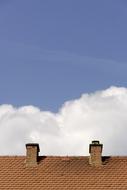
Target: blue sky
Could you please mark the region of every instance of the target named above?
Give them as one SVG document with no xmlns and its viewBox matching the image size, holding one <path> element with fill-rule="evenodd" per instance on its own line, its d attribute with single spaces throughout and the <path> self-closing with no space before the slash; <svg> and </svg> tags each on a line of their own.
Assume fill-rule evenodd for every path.
<svg viewBox="0 0 127 190">
<path fill-rule="evenodd" d="M 65 101 L 79 97 L 81 94 L 107 88 L 112 85 L 117 86 L 122 86 L 126 87 L 127 75 L 126 73 L 127 67 L 127 4 L 126 0 L 72 0 L 35 0 L 1 0 L 0 3 L 0 104 L 13 104 L 14 106 L 31 105 L 37 106 L 45 110 L 57 111 L 59 108 Z"/>
</svg>

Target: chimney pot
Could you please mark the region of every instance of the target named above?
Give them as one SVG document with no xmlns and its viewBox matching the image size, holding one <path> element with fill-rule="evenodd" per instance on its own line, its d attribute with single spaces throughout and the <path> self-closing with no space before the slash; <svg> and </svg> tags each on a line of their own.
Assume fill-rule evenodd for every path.
<svg viewBox="0 0 127 190">
<path fill-rule="evenodd" d="M 35 143 L 30 143 L 26 144 L 26 165 L 29 166 L 36 166 L 37 164 L 38 159 L 38 155 L 40 151 L 39 146 L 39 144 Z"/>
</svg>

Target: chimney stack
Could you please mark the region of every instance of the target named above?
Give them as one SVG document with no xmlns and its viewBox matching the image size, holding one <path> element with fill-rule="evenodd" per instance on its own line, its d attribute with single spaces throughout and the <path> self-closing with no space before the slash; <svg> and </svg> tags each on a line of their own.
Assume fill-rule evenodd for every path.
<svg viewBox="0 0 127 190">
<path fill-rule="evenodd" d="M 93 143 L 89 145 L 89 154 L 90 152 L 89 163 L 93 166 L 101 166 L 102 164 L 102 150 L 103 146 L 102 143 L 101 145 L 99 141 L 95 140 L 91 142 Z"/>
<path fill-rule="evenodd" d="M 37 164 L 38 159 L 38 155 L 40 151 L 39 146 L 39 144 L 35 143 L 29 143 L 27 144 L 26 145 L 26 166 L 36 166 Z"/>
</svg>

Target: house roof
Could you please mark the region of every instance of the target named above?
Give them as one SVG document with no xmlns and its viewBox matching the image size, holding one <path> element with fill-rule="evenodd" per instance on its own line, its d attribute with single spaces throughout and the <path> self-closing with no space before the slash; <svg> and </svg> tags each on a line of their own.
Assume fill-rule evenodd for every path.
<svg viewBox="0 0 127 190">
<path fill-rule="evenodd" d="M 103 163 L 100 167 L 91 166 L 89 163 L 89 157 L 67 157 L 45 156 L 39 156 L 37 166 L 31 167 L 26 167 L 26 156 L 0 156 L 0 189 L 5 190 L 9 189 L 10 190 L 26 190 L 24 189 L 31 190 L 50 190 L 54 189 L 57 190 L 65 190 L 69 189 L 74 190 L 102 190 L 100 189 L 106 190 L 115 189 L 120 190 L 127 189 L 127 157 L 102 157 Z"/>
</svg>

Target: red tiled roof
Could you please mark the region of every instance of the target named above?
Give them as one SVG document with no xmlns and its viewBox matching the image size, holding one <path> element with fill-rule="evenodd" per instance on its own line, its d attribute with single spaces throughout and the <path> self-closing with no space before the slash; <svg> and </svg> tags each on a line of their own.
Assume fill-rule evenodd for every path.
<svg viewBox="0 0 127 190">
<path fill-rule="evenodd" d="M 51 189 L 58 190 L 65 190 L 69 189 L 74 190 L 109 190 L 113 189 L 118 190 L 127 190 L 127 157 L 103 157 L 103 165 L 98 167 L 91 166 L 89 163 L 88 157 L 54 157 L 56 156 L 39 157 L 39 161 L 37 166 L 33 167 L 26 167 L 25 161 L 26 157 L 24 156 L 0 156 L 0 190 L 26 190 L 24 189 L 31 190 L 53 190 Z"/>
</svg>

